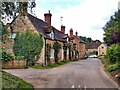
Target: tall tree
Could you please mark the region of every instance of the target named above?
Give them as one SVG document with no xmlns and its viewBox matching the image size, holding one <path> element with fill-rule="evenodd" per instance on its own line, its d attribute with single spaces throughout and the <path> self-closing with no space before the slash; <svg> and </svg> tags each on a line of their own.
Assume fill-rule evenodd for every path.
<svg viewBox="0 0 120 90">
<path fill-rule="evenodd" d="M 16 0 L 13 1 L 15 2 L 5 2 L 1 1 L 1 5 L 2 5 L 0 12 L 0 14 L 2 18 L 1 19 L 6 22 L 7 21 L 11 20 L 9 19 L 14 19 L 18 14 L 25 15 L 25 13 L 27 10 L 29 8 L 32 14 L 32 10 L 36 5 L 34 1 L 35 0 L 30 0 L 27 2 L 19 2 Z"/>
<path fill-rule="evenodd" d="M 110 19 L 103 28 L 104 32 L 105 32 L 104 35 L 104 40 L 106 44 L 107 42 L 107 45 L 116 44 L 120 44 L 120 11 L 118 8 L 118 11 L 114 13 L 113 17 L 112 15 Z"/>
</svg>

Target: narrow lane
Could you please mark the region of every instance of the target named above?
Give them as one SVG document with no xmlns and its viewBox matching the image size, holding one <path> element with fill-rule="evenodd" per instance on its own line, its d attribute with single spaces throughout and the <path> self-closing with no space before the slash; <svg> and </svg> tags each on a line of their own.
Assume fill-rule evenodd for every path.
<svg viewBox="0 0 120 90">
<path fill-rule="evenodd" d="M 60 66 L 55 68 L 49 69 L 18 69 L 4 70 L 6 71 L 20 77 L 21 78 L 31 83 L 32 83 L 33 86 L 37 88 L 72 88 L 70 87 L 79 88 L 77 87 L 84 88 L 113 88 L 117 87 L 117 84 L 107 76 L 103 69 L 103 67 L 101 63 L 101 61 L 96 58 L 89 58 L 91 59 L 81 60 L 76 62 L 72 62 L 65 65 Z"/>
</svg>

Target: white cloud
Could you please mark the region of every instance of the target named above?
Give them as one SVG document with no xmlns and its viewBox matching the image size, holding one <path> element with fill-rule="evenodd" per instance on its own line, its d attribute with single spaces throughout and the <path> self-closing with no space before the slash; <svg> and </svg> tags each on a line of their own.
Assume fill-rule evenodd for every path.
<svg viewBox="0 0 120 90">
<path fill-rule="evenodd" d="M 95 40 L 96 39 L 98 39 L 102 41 L 103 35 L 104 32 L 103 32 L 102 28 L 108 20 L 110 16 L 114 14 L 118 7 L 118 1 L 120 0 L 85 0 L 79 5 L 75 6 L 67 5 L 67 8 L 62 8 L 62 6 L 58 6 L 58 5 L 51 10 L 52 16 L 52 25 L 58 29 L 60 30 L 60 24 L 61 26 L 60 17 L 63 16 L 63 20 L 62 22 L 66 27 L 66 33 L 69 33 L 70 28 L 73 28 L 75 34 L 75 31 L 78 31 L 78 35 L 89 37 L 90 37 Z M 36 12 L 36 14 L 39 18 L 44 19 L 44 13 L 48 12 L 49 8 L 45 9 L 40 6 L 40 3 L 35 2 L 37 3 L 37 6 L 35 10 Z"/>
</svg>

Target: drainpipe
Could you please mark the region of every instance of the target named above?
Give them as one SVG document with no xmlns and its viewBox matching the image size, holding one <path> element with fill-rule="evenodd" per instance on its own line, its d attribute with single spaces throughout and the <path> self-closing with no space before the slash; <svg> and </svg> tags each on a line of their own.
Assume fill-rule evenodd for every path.
<svg viewBox="0 0 120 90">
<path fill-rule="evenodd" d="M 45 40 L 45 66 L 46 64 L 46 38 L 44 38 Z"/>
</svg>

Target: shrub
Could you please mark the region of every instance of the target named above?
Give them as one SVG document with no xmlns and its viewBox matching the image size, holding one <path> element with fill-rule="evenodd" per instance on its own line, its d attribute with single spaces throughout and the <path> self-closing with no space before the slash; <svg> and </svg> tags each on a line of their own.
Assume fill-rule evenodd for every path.
<svg viewBox="0 0 120 90">
<path fill-rule="evenodd" d="M 13 60 L 13 56 L 11 56 L 8 52 L 4 50 L 3 52 L 2 50 L 2 58 L 0 60 L 3 62 L 7 62 Z"/>
<path fill-rule="evenodd" d="M 36 60 L 38 60 L 41 50 L 43 46 L 43 40 L 41 35 L 40 34 L 27 31 L 22 33 L 17 33 L 14 43 L 13 47 L 13 51 L 16 56 L 24 56 L 27 61 L 27 66 L 31 66 L 35 64 Z"/>
<path fill-rule="evenodd" d="M 116 64 L 114 63 L 120 64 L 120 45 L 114 44 L 110 46 L 107 51 L 106 57 L 109 63 L 112 64 Z"/>
<path fill-rule="evenodd" d="M 15 56 L 15 59 L 18 60 L 24 60 L 24 56 Z"/>
<path fill-rule="evenodd" d="M 107 71 L 112 72 L 112 71 L 116 71 L 116 70 L 120 69 L 120 66 L 119 66 L 115 64 L 116 65 L 111 65 L 107 67 Z"/>
</svg>

